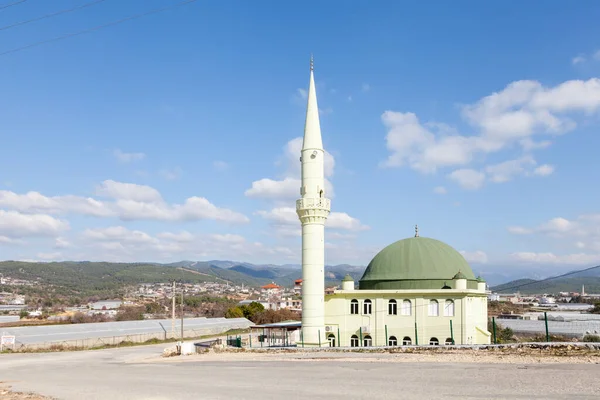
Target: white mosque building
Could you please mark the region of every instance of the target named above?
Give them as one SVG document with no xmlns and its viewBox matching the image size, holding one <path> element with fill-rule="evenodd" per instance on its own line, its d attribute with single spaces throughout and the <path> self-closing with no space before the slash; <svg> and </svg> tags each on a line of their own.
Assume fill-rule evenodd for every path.
<svg viewBox="0 0 600 400">
<path fill-rule="evenodd" d="M 324 175 L 324 152 L 321 135 L 312 59 L 311 58 L 307 109 L 303 144 L 300 158 L 302 175 L 300 193 L 301 197 L 295 204 L 302 227 L 302 340 L 303 346 L 319 346 L 323 345 L 360 347 L 375 346 L 469 344 L 489 344 L 491 335 L 487 328 L 487 303 L 486 284 L 480 277 L 476 278 L 470 266 L 459 252 L 441 241 L 419 236 L 416 226 L 414 236 L 391 244 L 378 253 L 371 261 L 356 288 L 353 280 L 349 275 L 344 278 L 341 289 L 329 295 L 324 295 L 324 229 L 331 205 L 325 190 Z"/>
</svg>

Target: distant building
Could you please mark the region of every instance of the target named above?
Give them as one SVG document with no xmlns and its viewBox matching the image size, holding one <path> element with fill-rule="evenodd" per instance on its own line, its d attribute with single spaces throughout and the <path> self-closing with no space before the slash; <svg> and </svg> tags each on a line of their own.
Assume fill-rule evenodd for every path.
<svg viewBox="0 0 600 400">
<path fill-rule="evenodd" d="M 272 281 L 272 283 L 265 285 L 261 287 L 261 292 L 269 296 L 271 295 L 275 295 L 280 293 L 282 288 L 274 283 Z"/>
<path fill-rule="evenodd" d="M 294 281 L 294 286 L 293 290 L 295 294 L 300 295 L 301 295 L 302 289 L 302 279 L 298 279 Z"/>
<path fill-rule="evenodd" d="M 92 310 L 111 310 L 118 309 L 123 303 L 122 301 L 118 300 L 109 300 L 107 301 L 100 301 L 92 303 L 89 304 L 89 308 Z"/>
</svg>

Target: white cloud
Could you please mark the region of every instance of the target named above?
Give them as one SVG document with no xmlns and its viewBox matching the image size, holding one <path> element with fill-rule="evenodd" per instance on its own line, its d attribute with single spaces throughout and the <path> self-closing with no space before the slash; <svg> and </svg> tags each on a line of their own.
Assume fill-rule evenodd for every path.
<svg viewBox="0 0 600 400">
<path fill-rule="evenodd" d="M 471 252 L 467 251 L 460 251 L 460 254 L 465 258 L 467 262 L 472 263 L 487 263 L 488 261 L 488 257 L 486 253 L 480 250 Z"/>
<path fill-rule="evenodd" d="M 448 175 L 449 178 L 457 182 L 462 188 L 469 190 L 475 190 L 480 188 L 483 186 L 485 179 L 485 174 L 479 171 L 471 169 L 460 169 L 454 171 Z"/>
<path fill-rule="evenodd" d="M 583 63 L 586 61 L 586 57 L 582 55 L 581 55 L 574 57 L 572 60 L 572 64 L 575 65 Z"/>
<path fill-rule="evenodd" d="M 272 226 L 291 236 L 296 236 L 300 234 L 301 229 L 301 225 L 295 209 L 291 207 L 278 207 L 267 211 L 261 210 L 256 212 L 256 214 L 271 222 Z M 357 219 L 345 213 L 339 212 L 331 212 L 325 224 L 326 229 L 335 229 L 353 231 L 362 231 L 370 229 L 368 226 L 364 225 Z M 289 230 L 291 226 L 294 230 Z"/>
<path fill-rule="evenodd" d="M 48 197 L 36 192 L 30 192 L 22 195 L 7 191 L 0 191 L 0 207 L 6 208 L 30 214 L 40 213 L 57 214 L 79 214 L 100 217 L 116 217 L 122 220 L 151 220 L 174 221 L 191 221 L 205 219 L 234 223 L 246 223 L 250 220 L 244 215 L 228 209 L 218 207 L 202 197 L 190 197 L 182 204 L 168 205 L 157 190 L 149 186 L 106 180 L 96 190 L 97 195 L 111 199 L 113 201 L 103 201 L 71 195 L 63 196 Z"/>
<path fill-rule="evenodd" d="M 445 187 L 441 186 L 438 186 L 434 188 L 433 191 L 435 194 L 439 194 L 442 195 L 447 193 L 447 191 Z"/>
<path fill-rule="evenodd" d="M 494 165 L 487 166 L 485 170 L 492 182 L 501 183 L 512 180 L 516 176 L 525 174 L 530 167 L 536 164 L 535 160 L 530 156 L 525 156 L 518 159 L 510 160 Z"/>
<path fill-rule="evenodd" d="M 42 214 L 25 214 L 15 211 L 10 211 L 0 210 L 0 235 L 9 238 L 57 236 L 62 232 L 69 229 L 69 222 L 57 219 L 51 216 Z"/>
<path fill-rule="evenodd" d="M 265 178 L 252 182 L 252 187 L 245 192 L 246 197 L 258 198 L 262 198 L 274 200 L 290 200 L 300 198 L 301 174 L 301 165 L 299 159 L 303 141 L 303 137 L 298 137 L 291 140 L 285 145 L 283 154 L 276 163 L 284 169 L 284 178 L 279 180 L 269 178 Z M 325 151 L 324 160 L 324 173 L 326 178 L 331 177 L 333 176 L 335 167 L 335 159 L 329 152 Z M 327 178 L 325 181 L 325 188 L 327 197 L 334 198 L 333 186 Z"/>
<path fill-rule="evenodd" d="M 96 189 L 96 195 L 121 200 L 130 200 L 140 202 L 158 202 L 162 200 L 162 197 L 158 191 L 150 186 L 128 183 L 117 182 L 112 180 L 106 180 L 99 185 Z"/>
<path fill-rule="evenodd" d="M 275 180 L 267 178 L 252 182 L 252 187 L 245 191 L 245 195 L 252 198 L 283 199 L 294 199 L 300 196 L 300 188 L 301 184 L 299 179 L 287 177 L 282 180 Z"/>
<path fill-rule="evenodd" d="M 229 168 L 229 164 L 227 162 L 218 160 L 213 162 L 213 166 L 216 170 L 220 171 L 224 171 L 228 169 Z"/>
<path fill-rule="evenodd" d="M 369 84 L 367 83 L 363 83 L 361 88 L 362 88 L 363 93 L 364 92 L 368 92 L 371 88 Z"/>
<path fill-rule="evenodd" d="M 297 90 L 297 94 L 303 99 L 307 99 L 307 97 L 308 93 L 306 89 L 298 88 Z"/>
<path fill-rule="evenodd" d="M 571 254 L 559 255 L 549 252 L 540 253 L 532 252 L 518 252 L 510 254 L 512 259 L 518 262 L 536 264 L 565 265 L 578 265 L 576 266 L 592 265 L 600 263 L 600 254 L 575 253 Z"/>
<path fill-rule="evenodd" d="M 55 261 L 59 260 L 63 258 L 63 256 L 61 252 L 54 252 L 46 253 L 42 252 L 37 254 L 37 258 L 44 261 Z"/>
<path fill-rule="evenodd" d="M 547 176 L 553 173 L 554 172 L 554 168 L 553 166 L 548 164 L 544 164 L 536 168 L 535 169 L 533 173 L 536 175 L 543 176 Z"/>
<path fill-rule="evenodd" d="M 524 151 L 528 152 L 532 150 L 541 149 L 549 147 L 552 143 L 551 141 L 547 140 L 537 142 L 532 140 L 531 138 L 526 138 L 519 141 L 519 143 Z"/>
<path fill-rule="evenodd" d="M 67 240 L 66 239 L 61 237 L 57 237 L 55 240 L 54 248 L 60 249 L 65 248 L 67 248 L 71 246 L 71 243 Z"/>
<path fill-rule="evenodd" d="M 439 168 L 456 167 L 464 167 L 476 161 L 480 162 L 485 155 L 510 149 L 513 144 L 520 144 L 524 152 L 549 146 L 551 142 L 545 138 L 534 142 L 533 135 L 551 137 L 573 130 L 577 127 L 577 118 L 589 116 L 600 111 L 600 78 L 592 78 L 586 81 L 578 80 L 566 81 L 553 87 L 544 87 L 540 82 L 525 80 L 512 82 L 499 92 L 487 96 L 474 103 L 462 107 L 462 117 L 476 132 L 472 135 L 462 135 L 443 124 L 433 122 L 421 123 L 415 113 L 407 112 L 385 111 L 381 117 L 387 131 L 386 144 L 390 154 L 380 165 L 387 167 L 400 167 L 406 165 L 413 169 L 422 173 L 435 173 Z M 526 154 L 523 158 L 531 157 Z M 501 175 L 497 179 L 504 179 Z"/>
<path fill-rule="evenodd" d="M 87 239 L 90 239 L 104 241 L 117 241 L 121 243 L 139 243 L 137 244 L 145 243 L 149 244 L 158 242 L 159 241 L 144 232 L 136 230 L 130 230 L 122 226 L 112 226 L 114 227 L 102 228 L 97 228 L 87 229 L 83 232 L 83 236 Z"/>
<path fill-rule="evenodd" d="M 122 226 L 114 226 L 106 228 L 87 229 L 81 236 L 81 243 L 68 254 L 64 254 L 62 258 L 67 259 L 79 259 L 113 261 L 119 262 L 146 261 L 157 261 L 170 262 L 185 259 L 195 260 L 204 259 L 229 259 L 234 258 L 252 262 L 297 262 L 299 251 L 294 251 L 284 246 L 272 246 L 257 242 L 252 242 L 237 234 L 231 233 L 207 234 L 192 234 L 186 231 L 178 233 L 166 232 L 159 233 L 154 236 L 142 231 L 129 229 Z M 78 254 L 77 258 L 70 254 Z"/>
<path fill-rule="evenodd" d="M 556 255 L 552 253 L 540 253 L 528 252 L 518 253 L 514 256 L 522 260 L 527 260 L 541 262 L 545 260 L 550 263 L 580 263 L 584 264 L 589 262 L 600 254 L 600 214 L 588 214 L 579 216 L 575 219 L 571 220 L 561 217 L 553 218 L 534 227 L 512 226 L 508 228 L 509 233 L 520 235 L 541 235 L 549 240 L 549 246 L 555 247 L 554 242 L 562 246 L 566 243 L 571 242 L 573 247 L 577 249 L 585 249 L 592 253 L 578 253 L 566 255 Z"/>
<path fill-rule="evenodd" d="M 168 169 L 162 169 L 159 171 L 159 175 L 163 178 L 171 181 L 180 179 L 182 172 L 181 168 L 177 167 L 176 168 Z"/>
<path fill-rule="evenodd" d="M 130 153 L 124 152 L 123 151 L 119 149 L 114 149 L 113 154 L 118 161 L 125 163 L 127 163 L 144 159 L 147 156 L 143 153 L 139 152 L 135 153 L 135 152 Z"/>
</svg>

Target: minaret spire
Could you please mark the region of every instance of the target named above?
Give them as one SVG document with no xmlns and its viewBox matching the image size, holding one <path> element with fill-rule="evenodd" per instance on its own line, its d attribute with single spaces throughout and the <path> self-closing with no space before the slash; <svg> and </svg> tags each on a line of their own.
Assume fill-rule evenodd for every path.
<svg viewBox="0 0 600 400">
<path fill-rule="evenodd" d="M 418 225 L 415 225 L 415 237 L 419 237 Z"/>
<path fill-rule="evenodd" d="M 314 60 L 311 54 L 310 65 L 310 78 L 307 99 L 307 107 L 305 125 L 304 134 L 303 149 L 321 149 L 323 148 L 320 128 L 319 115 L 316 92 L 314 80 Z"/>
</svg>

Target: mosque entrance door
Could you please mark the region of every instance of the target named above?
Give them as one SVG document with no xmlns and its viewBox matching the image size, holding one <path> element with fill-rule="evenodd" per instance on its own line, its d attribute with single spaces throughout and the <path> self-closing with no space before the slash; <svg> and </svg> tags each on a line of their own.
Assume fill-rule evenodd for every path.
<svg viewBox="0 0 600 400">
<path fill-rule="evenodd" d="M 327 338 L 329 342 L 329 346 L 331 347 L 335 347 L 336 345 L 335 341 L 336 339 L 334 334 L 329 334 Z"/>
</svg>

